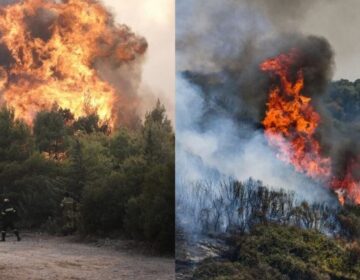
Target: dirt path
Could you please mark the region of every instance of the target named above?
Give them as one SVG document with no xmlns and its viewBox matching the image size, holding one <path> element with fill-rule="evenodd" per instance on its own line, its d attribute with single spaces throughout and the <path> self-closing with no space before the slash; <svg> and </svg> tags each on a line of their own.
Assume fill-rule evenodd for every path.
<svg viewBox="0 0 360 280">
<path fill-rule="evenodd" d="M 82 244 L 73 242 L 68 238 L 43 236 L 32 234 L 23 235 L 23 240 L 20 242 L 15 242 L 13 237 L 9 237 L 5 243 L 0 243 L 0 279 L 13 280 L 86 280 L 130 279 L 163 280 L 174 279 L 174 261 L 169 258 L 151 257 L 138 254 L 128 249 L 121 250 L 120 248 L 115 249 L 110 247 L 98 247 L 94 245 Z"/>
</svg>

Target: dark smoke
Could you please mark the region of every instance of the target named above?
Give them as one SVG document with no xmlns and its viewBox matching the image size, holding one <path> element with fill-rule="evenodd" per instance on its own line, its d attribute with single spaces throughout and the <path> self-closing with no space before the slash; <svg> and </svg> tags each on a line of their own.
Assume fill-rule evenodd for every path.
<svg viewBox="0 0 360 280">
<path fill-rule="evenodd" d="M 302 20 L 306 14 L 308 10 L 314 6 L 316 2 L 321 2 L 318 0 L 306 0 L 298 1 L 276 0 L 246 0 L 246 3 L 251 6 L 263 13 L 265 17 L 271 21 L 277 31 L 293 31 L 297 29 L 299 24 Z"/>
<path fill-rule="evenodd" d="M 4 6 L 20 2 L 20 0 L 0 0 L 0 6 Z"/>
<path fill-rule="evenodd" d="M 43 41 L 47 41 L 52 37 L 53 33 L 54 24 L 57 17 L 53 12 L 42 8 L 35 10 L 35 14 L 29 14 L 25 16 L 25 22 L 27 26 L 28 30 L 30 30 L 32 37 L 42 39 Z"/>
<path fill-rule="evenodd" d="M 268 74 L 261 71 L 258 65 L 265 59 L 276 56 L 282 53 L 287 53 L 294 49 L 299 53 L 298 60 L 293 62 L 292 73 L 295 82 L 296 74 L 299 69 L 303 69 L 305 85 L 303 94 L 314 98 L 314 101 L 324 94 L 331 79 L 333 71 L 333 53 L 330 45 L 326 39 L 313 36 L 304 36 L 296 33 L 283 35 L 264 41 L 260 49 L 253 45 L 251 54 L 246 47 L 243 52 L 233 59 L 234 61 L 230 64 L 225 65 L 221 71 L 214 73 L 207 74 L 191 71 L 185 71 L 185 77 L 192 83 L 202 89 L 203 97 L 207 105 L 204 112 L 204 117 L 202 124 L 206 123 L 210 116 L 220 115 L 229 117 L 238 122 L 242 122 L 253 123 L 254 127 L 259 126 L 264 117 L 269 89 L 274 81 Z M 314 104 L 321 106 L 320 102 Z"/>
<path fill-rule="evenodd" d="M 294 49 L 298 52 L 299 56 L 292 66 L 294 83 L 298 69 L 302 69 L 304 76 L 304 85 L 303 94 L 312 98 L 314 107 L 321 117 L 321 122 L 316 135 L 317 140 L 321 143 L 323 155 L 332 158 L 334 176 L 343 178 L 348 169 L 351 162 L 359 163 L 360 148 L 359 141 L 360 131 L 357 125 L 341 123 L 333 118 L 325 107 L 323 97 L 326 93 L 333 74 L 334 64 L 333 51 L 328 41 L 324 38 L 293 33 L 279 36 L 264 43 L 263 47 L 252 52 L 252 57 L 246 49 L 229 65 L 225 65 L 221 71 L 214 73 L 207 74 L 189 71 L 185 72 L 185 77 L 193 84 L 201 88 L 201 92 L 206 105 L 203 116 L 200 123 L 204 130 L 208 129 L 207 122 L 212 119 L 225 117 L 230 118 L 241 127 L 245 122 L 256 130 L 262 127 L 261 122 L 264 118 L 269 90 L 274 81 L 270 76 L 259 69 L 259 65 L 264 59 L 276 56 L 282 53 L 287 53 Z M 355 178 L 359 178 L 359 174 L 354 174 Z"/>
<path fill-rule="evenodd" d="M 0 44 L 0 65 L 6 68 L 8 68 L 11 64 L 15 62 L 8 47 L 4 44 Z"/>
</svg>

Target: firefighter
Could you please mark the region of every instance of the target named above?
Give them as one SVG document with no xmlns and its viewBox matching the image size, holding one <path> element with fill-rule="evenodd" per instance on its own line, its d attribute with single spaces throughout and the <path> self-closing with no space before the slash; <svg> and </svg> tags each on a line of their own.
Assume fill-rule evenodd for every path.
<svg viewBox="0 0 360 280">
<path fill-rule="evenodd" d="M 13 231 L 17 238 L 17 241 L 21 241 L 21 239 L 18 231 L 15 226 L 16 211 L 15 209 L 11 204 L 10 199 L 6 198 L 5 198 L 3 202 L 2 211 L 1 209 L 2 225 L 2 237 L 1 241 L 5 242 L 6 234 L 7 230 L 9 229 Z"/>
<path fill-rule="evenodd" d="M 63 224 L 63 232 L 65 235 L 70 234 L 74 232 L 76 228 L 76 203 L 74 199 L 66 192 L 60 206 L 61 206 L 62 210 Z"/>
</svg>

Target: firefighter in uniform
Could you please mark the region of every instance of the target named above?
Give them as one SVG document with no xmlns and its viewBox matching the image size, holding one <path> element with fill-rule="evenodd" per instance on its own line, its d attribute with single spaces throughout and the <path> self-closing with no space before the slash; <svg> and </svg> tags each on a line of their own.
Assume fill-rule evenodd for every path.
<svg viewBox="0 0 360 280">
<path fill-rule="evenodd" d="M 65 193 L 63 199 L 61 203 L 63 222 L 63 231 L 65 235 L 70 234 L 74 232 L 76 228 L 76 204 L 75 200 L 71 197 L 70 197 L 69 193 Z"/>
<path fill-rule="evenodd" d="M 1 241 L 5 241 L 6 235 L 7 230 L 9 229 L 13 231 L 17 238 L 17 242 L 21 240 L 19 233 L 15 226 L 16 211 L 14 207 L 11 204 L 10 200 L 6 197 L 3 202 L 2 211 L 1 209 L 2 229 L 2 237 Z"/>
</svg>

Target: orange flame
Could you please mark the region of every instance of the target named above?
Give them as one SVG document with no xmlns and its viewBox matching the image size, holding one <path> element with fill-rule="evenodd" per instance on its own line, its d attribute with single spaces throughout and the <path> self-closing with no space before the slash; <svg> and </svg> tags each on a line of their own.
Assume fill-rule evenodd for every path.
<svg viewBox="0 0 360 280">
<path fill-rule="evenodd" d="M 348 200 L 356 204 L 360 204 L 360 184 L 353 177 L 349 169 L 343 179 L 330 179 L 332 174 L 331 163 L 331 159 L 322 155 L 320 143 L 315 138 L 315 133 L 320 121 L 320 117 L 311 104 L 311 98 L 303 95 L 304 83 L 303 72 L 301 68 L 297 71 L 295 79 L 291 79 L 290 70 L 298 59 L 298 54 L 295 50 L 291 50 L 288 54 L 280 54 L 279 56 L 265 60 L 260 66 L 261 70 L 272 73 L 277 80 L 270 90 L 267 105 L 267 109 L 263 123 L 269 144 L 278 150 L 278 157 L 282 160 L 293 165 L 296 171 L 301 172 L 312 178 L 323 182 L 327 182 L 336 193 L 341 204 Z"/>
<path fill-rule="evenodd" d="M 145 40 L 135 36 L 125 25 L 115 26 L 110 15 L 96 0 L 65 0 L 61 2 L 53 0 L 25 0 L 19 3 L 0 8 L 0 54 L 7 53 L 9 58 L 6 62 L 0 64 L 0 88 L 1 102 L 14 109 L 16 117 L 24 119 L 28 124 L 32 124 L 35 114 L 41 110 L 50 109 L 55 102 L 61 107 L 70 109 L 76 118 L 87 115 L 91 112 L 96 112 L 102 121 L 109 121 L 112 125 L 116 120 L 116 111 L 114 104 L 118 102 L 128 102 L 116 90 L 112 85 L 100 77 L 95 65 L 100 59 L 106 59 L 114 64 L 128 63 L 145 52 L 147 46 Z"/>
<path fill-rule="evenodd" d="M 319 122 L 320 117 L 314 110 L 310 103 L 311 99 L 301 94 L 304 84 L 303 74 L 301 70 L 298 71 L 294 82 L 291 81 L 289 75 L 289 69 L 297 55 L 295 51 L 293 51 L 287 55 L 283 54 L 275 58 L 269 59 L 265 61 L 261 64 L 261 69 L 272 73 L 279 78 L 280 84 L 273 87 L 270 91 L 266 114 L 263 124 L 265 128 L 265 133 L 271 145 L 279 149 L 279 157 L 286 162 L 292 163 L 297 171 L 302 172 L 313 178 L 327 178 L 330 174 L 330 159 L 321 156 L 320 144 L 314 139 L 314 134 Z"/>
<path fill-rule="evenodd" d="M 359 165 L 354 163 L 355 162 L 351 162 L 348 166 L 347 170 L 346 170 L 344 178 L 341 179 L 335 178 L 332 179 L 330 184 L 331 186 L 335 191 L 338 195 L 340 203 L 344 204 L 346 200 L 352 201 L 352 202 L 356 204 L 360 204 L 360 182 L 359 182 L 355 179 L 353 175 L 353 171 L 355 167 L 359 168 Z"/>
</svg>

